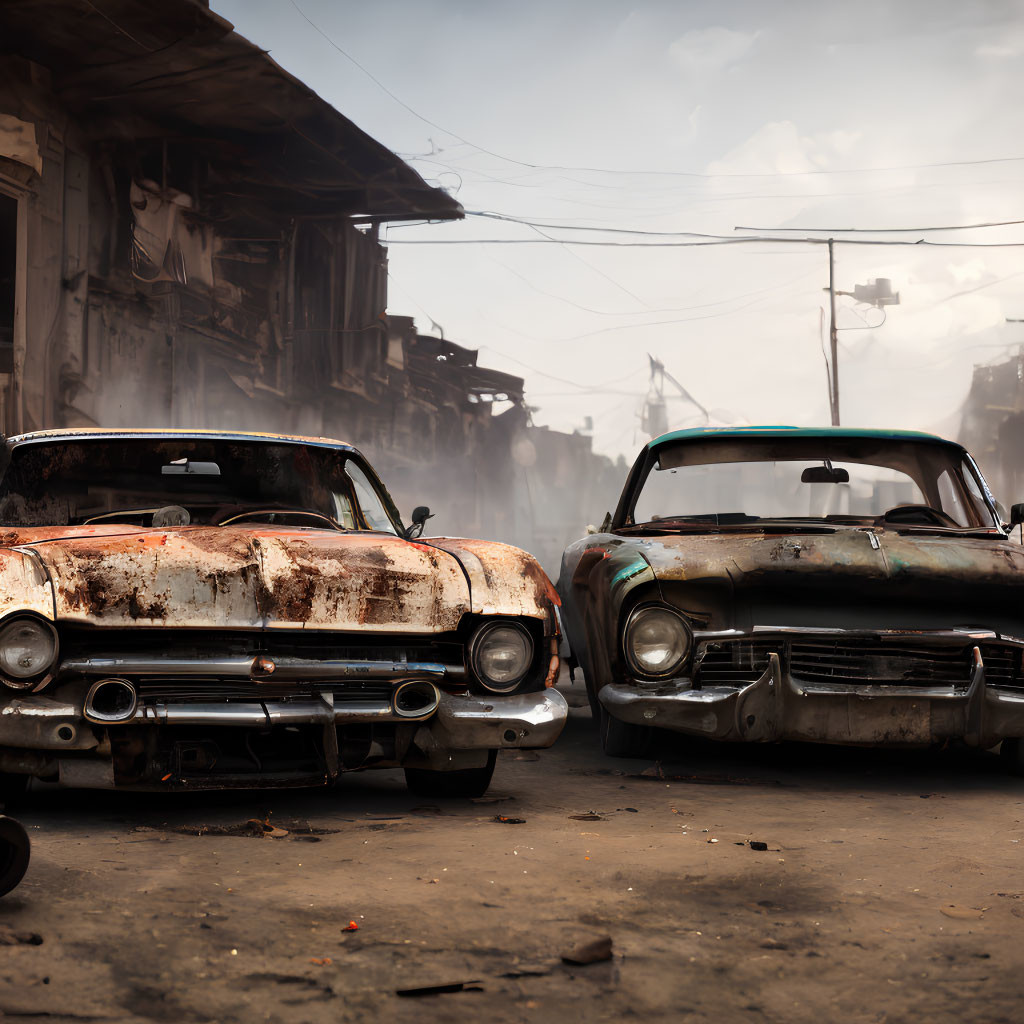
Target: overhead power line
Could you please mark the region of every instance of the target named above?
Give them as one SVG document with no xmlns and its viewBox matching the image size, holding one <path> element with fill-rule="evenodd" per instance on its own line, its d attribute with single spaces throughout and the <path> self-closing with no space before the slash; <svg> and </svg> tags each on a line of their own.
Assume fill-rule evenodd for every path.
<svg viewBox="0 0 1024 1024">
<path fill-rule="evenodd" d="M 480 152 L 511 164 L 537 171 L 561 171 L 610 175 L 669 177 L 710 180 L 725 179 L 755 179 L 893 172 L 1020 162 L 1024 162 L 1024 155 L 882 167 L 818 169 L 780 172 L 734 172 L 714 173 L 670 170 L 629 169 L 535 163 L 508 156 L 482 146 L 426 117 L 403 100 L 350 54 L 335 42 L 333 38 L 306 14 L 296 0 L 290 0 L 291 5 L 306 22 L 334 49 L 344 57 L 396 103 L 419 120 Z"/>
<path fill-rule="evenodd" d="M 1019 225 L 1024 224 L 1024 220 L 1009 220 L 996 222 L 986 222 L 970 224 L 893 228 L 827 228 L 805 227 L 781 227 L 765 228 L 737 226 L 733 231 L 746 231 L 761 232 L 772 231 L 795 232 L 810 232 L 836 234 L 861 233 L 879 234 L 898 233 L 935 232 L 970 230 Z"/>
<path fill-rule="evenodd" d="M 615 248 L 684 248 L 741 245 L 756 243 L 770 243 L 786 245 L 826 245 L 828 239 L 815 237 L 795 238 L 760 236 L 735 237 L 731 236 L 701 236 L 707 240 L 697 241 L 615 241 L 580 239 L 560 239 L 547 237 L 514 239 L 506 238 L 447 239 L 389 239 L 387 245 L 537 245 L 554 244 L 566 246 L 589 246 Z M 955 248 L 982 248 L 991 249 L 1024 247 L 1024 241 L 983 243 L 973 242 L 942 242 L 923 239 L 912 240 L 884 239 L 839 239 L 844 246 L 905 246 Z"/>
</svg>

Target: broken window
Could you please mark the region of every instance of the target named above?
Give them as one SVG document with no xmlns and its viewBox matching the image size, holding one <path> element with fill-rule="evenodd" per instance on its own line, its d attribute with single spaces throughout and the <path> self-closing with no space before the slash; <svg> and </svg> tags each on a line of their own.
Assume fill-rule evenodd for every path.
<svg viewBox="0 0 1024 1024">
<path fill-rule="evenodd" d="M 17 225 L 18 201 L 0 192 L 0 373 L 10 373 L 13 368 L 17 255 Z"/>
</svg>

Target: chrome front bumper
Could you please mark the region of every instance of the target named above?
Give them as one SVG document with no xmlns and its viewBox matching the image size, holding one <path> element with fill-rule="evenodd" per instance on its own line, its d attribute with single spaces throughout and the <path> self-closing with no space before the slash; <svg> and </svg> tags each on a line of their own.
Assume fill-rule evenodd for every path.
<svg viewBox="0 0 1024 1024">
<path fill-rule="evenodd" d="M 538 692 L 492 697 L 442 693 L 436 711 L 422 718 L 396 715 L 390 701 L 348 701 L 334 705 L 327 694 L 316 700 L 267 700 L 260 702 L 177 703 L 164 702 L 140 705 L 132 719 L 96 728 L 84 718 L 81 706 L 44 695 L 16 696 L 0 707 L 0 747 L 55 751 L 81 751 L 97 748 L 103 729 L 116 730 L 129 726 L 172 726 L 179 725 L 265 729 L 280 725 L 308 725 L 394 723 L 417 726 L 416 743 L 434 749 L 464 750 L 549 747 L 558 738 L 568 716 L 568 704 L 559 692 L 549 689 Z"/>
<path fill-rule="evenodd" d="M 1024 693 L 986 687 L 981 651 L 975 647 L 970 683 L 965 687 L 806 684 L 783 671 L 778 654 L 771 654 L 767 670 L 756 680 L 740 688 L 721 686 L 694 689 L 690 680 L 678 680 L 674 686 L 648 689 L 640 685 L 608 684 L 599 691 L 598 698 L 611 715 L 623 721 L 722 740 L 758 742 L 793 740 L 853 745 L 923 746 L 951 738 L 963 739 L 970 746 L 990 748 L 1005 738 L 1024 737 Z"/>
</svg>

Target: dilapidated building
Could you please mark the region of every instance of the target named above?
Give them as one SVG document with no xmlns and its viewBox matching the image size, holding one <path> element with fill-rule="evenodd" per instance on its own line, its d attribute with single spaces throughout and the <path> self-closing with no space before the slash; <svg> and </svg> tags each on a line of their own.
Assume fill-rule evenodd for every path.
<svg viewBox="0 0 1024 1024">
<path fill-rule="evenodd" d="M 197 0 L 165 0 L 157 5 L 111 0 L 100 6 L 73 0 L 11 0 L 0 6 L 0 366 L 6 431 L 54 425 L 195 424 L 347 434 L 355 441 L 373 440 L 382 429 L 379 400 L 393 386 L 386 320 L 386 254 L 376 238 L 380 222 L 415 218 L 450 219 L 462 215 L 459 205 L 348 120 Z"/>
<path fill-rule="evenodd" d="M 975 367 L 971 389 L 963 408 L 963 417 L 958 439 L 975 455 L 996 496 L 1006 507 L 1024 500 L 1024 348 L 1011 357 Z"/>
<path fill-rule="evenodd" d="M 565 440 L 574 470 L 589 482 L 548 495 L 538 480 L 559 447 L 530 424 L 521 378 L 477 366 L 477 352 L 416 331 L 411 318 L 387 315 L 387 254 L 377 237 L 380 223 L 461 218 L 461 207 L 273 61 L 200 0 L 102 0 L 5 0 L 0 6 L 0 423 L 6 433 L 58 426 L 176 426 L 262 430 L 339 437 L 361 446 L 379 467 L 405 513 L 418 503 L 439 505 L 438 530 L 501 538 L 546 549 L 546 565 L 557 566 L 558 535 L 578 533 L 596 513 L 582 506 L 594 475 L 608 460 L 578 458 L 590 439 Z M 533 446 L 533 460 L 524 466 L 522 453 Z"/>
</svg>

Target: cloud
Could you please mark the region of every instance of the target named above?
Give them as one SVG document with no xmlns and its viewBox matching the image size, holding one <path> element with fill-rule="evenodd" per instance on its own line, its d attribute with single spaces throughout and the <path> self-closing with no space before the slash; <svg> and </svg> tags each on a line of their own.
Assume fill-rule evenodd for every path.
<svg viewBox="0 0 1024 1024">
<path fill-rule="evenodd" d="M 696 77 L 719 72 L 741 60 L 751 48 L 760 32 L 741 32 L 717 26 L 707 28 L 690 30 L 669 45 L 669 53 L 678 66 L 689 75 Z"/>
<path fill-rule="evenodd" d="M 947 265 L 947 270 L 957 285 L 980 282 L 983 276 L 987 274 L 987 270 L 985 262 L 981 257 L 976 257 L 957 264 L 951 263 Z"/>
<path fill-rule="evenodd" d="M 986 59 L 995 60 L 1001 60 L 1019 57 L 1024 54 L 1024 33 L 1017 31 L 1003 36 L 997 40 L 977 46 L 974 51 L 976 56 Z"/>
<path fill-rule="evenodd" d="M 707 167 L 709 174 L 760 174 L 795 173 L 825 169 L 833 165 L 836 157 L 842 157 L 854 152 L 862 137 L 862 133 L 837 129 L 808 136 L 801 133 L 792 121 L 767 122 L 741 144 Z"/>
</svg>

